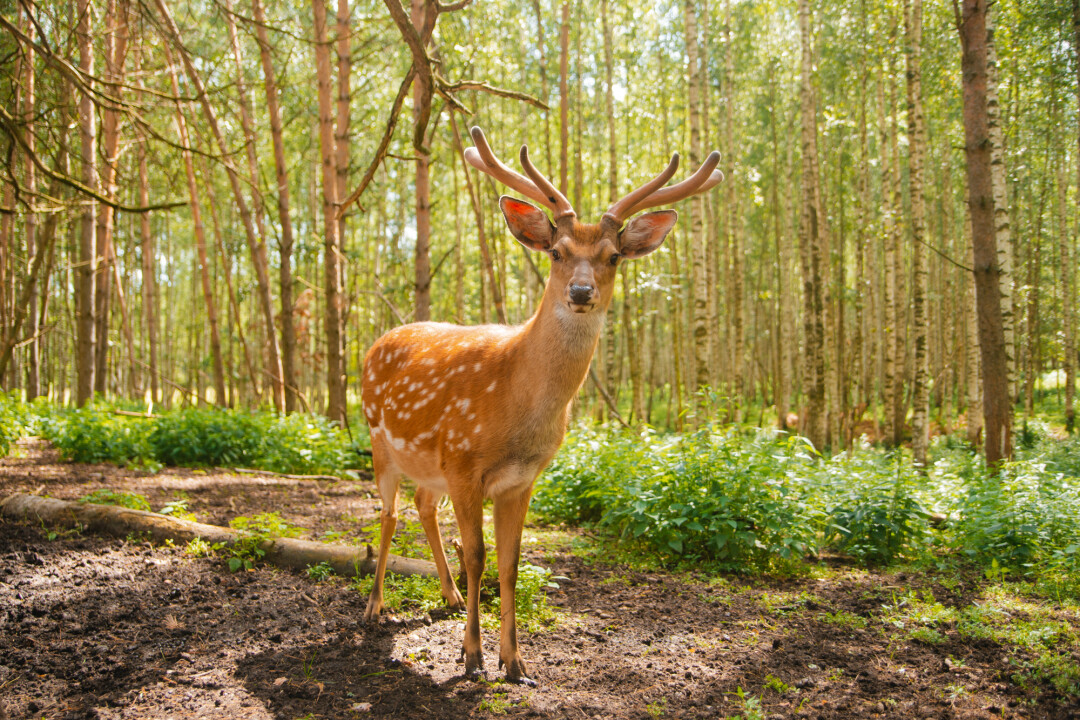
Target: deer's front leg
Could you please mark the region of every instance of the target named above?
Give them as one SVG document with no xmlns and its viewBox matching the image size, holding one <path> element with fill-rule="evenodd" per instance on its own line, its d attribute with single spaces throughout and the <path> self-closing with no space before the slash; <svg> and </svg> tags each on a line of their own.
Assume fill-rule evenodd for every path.
<svg viewBox="0 0 1080 720">
<path fill-rule="evenodd" d="M 374 583 L 364 615 L 365 622 L 372 622 L 377 620 L 383 608 L 383 587 L 390 546 L 396 528 L 397 516 L 398 492 L 401 473 L 391 460 L 380 439 L 375 442 L 373 437 L 373 467 L 377 485 L 382 502 L 380 541 Z"/>
<path fill-rule="evenodd" d="M 506 681 L 535 686 L 536 682 L 528 677 L 525 664 L 519 652 L 516 631 L 516 587 L 522 530 L 531 495 L 531 484 L 524 489 L 495 498 L 493 507 L 498 561 L 501 615 L 500 620 L 501 639 L 500 646 L 500 667 L 506 666 Z"/>
<path fill-rule="evenodd" d="M 467 611 L 467 618 L 462 652 L 465 658 L 465 671 L 467 676 L 473 677 L 481 675 L 483 670 L 483 657 L 479 615 L 480 584 L 485 565 L 486 555 L 482 531 L 483 509 L 483 500 L 478 487 L 469 488 L 452 497 L 460 534 L 467 579 L 466 607 Z"/>
<path fill-rule="evenodd" d="M 451 609 L 460 610 L 465 608 L 465 602 L 455 584 L 449 569 L 442 541 L 437 518 L 437 508 L 438 498 L 435 494 L 421 486 L 417 486 L 415 497 L 415 502 L 421 522 L 424 528 L 438 572 L 443 596 Z"/>
</svg>

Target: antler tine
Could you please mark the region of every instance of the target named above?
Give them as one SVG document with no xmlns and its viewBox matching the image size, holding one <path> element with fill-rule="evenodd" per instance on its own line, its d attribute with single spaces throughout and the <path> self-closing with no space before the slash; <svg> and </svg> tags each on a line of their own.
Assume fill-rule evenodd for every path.
<svg viewBox="0 0 1080 720">
<path fill-rule="evenodd" d="M 647 198 L 661 188 L 674 174 L 678 167 L 680 159 L 678 153 L 674 153 L 668 165 L 664 171 L 644 185 L 631 192 L 614 203 L 603 216 L 613 221 L 616 226 L 621 226 L 624 221 L 633 214 L 633 208 L 639 202 Z"/>
<path fill-rule="evenodd" d="M 723 173 L 715 169 L 721 159 L 719 151 L 713 151 L 695 173 L 685 180 L 675 185 L 663 188 L 643 198 L 627 212 L 627 217 L 644 209 L 661 205 L 670 204 L 694 195 L 704 192 L 718 184 L 724 179 Z"/>
<path fill-rule="evenodd" d="M 479 170 L 488 174 L 509 187 L 546 206 L 554 212 L 558 212 L 556 204 L 547 197 L 532 181 L 507 167 L 493 153 L 480 127 L 473 126 L 470 131 L 475 147 L 466 148 L 464 152 L 464 159 Z"/>
<path fill-rule="evenodd" d="M 520 162 L 529 177 L 552 205 L 556 222 L 564 217 L 577 215 L 575 211 L 566 197 L 559 191 L 552 184 L 543 174 L 538 171 L 529 158 L 527 145 L 522 145 L 520 152 Z"/>
</svg>

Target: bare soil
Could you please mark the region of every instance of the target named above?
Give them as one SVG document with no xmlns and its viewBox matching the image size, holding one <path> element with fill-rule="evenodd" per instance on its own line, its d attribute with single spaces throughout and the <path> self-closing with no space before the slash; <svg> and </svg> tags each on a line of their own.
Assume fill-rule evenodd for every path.
<svg viewBox="0 0 1080 720">
<path fill-rule="evenodd" d="M 645 572 L 581 559 L 563 534 L 527 527 L 526 558 L 566 578 L 549 596 L 560 620 L 546 631 L 520 631 L 522 651 L 539 688 L 506 685 L 497 669 L 497 631 L 484 629 L 489 682 L 468 681 L 459 658 L 464 619 L 447 611 L 386 617 L 374 627 L 360 623 L 366 599 L 338 579 L 317 583 L 305 575 L 264 567 L 231 574 L 220 559 L 191 557 L 180 548 L 84 535 L 0 520 L 0 718 L 278 718 L 453 718 L 506 716 L 568 718 L 734 717 L 791 718 L 1080 718 L 1080 704 L 1047 686 L 1014 683 L 1018 650 L 987 641 L 970 642 L 945 629 L 945 643 L 926 645 L 873 621 L 865 628 L 826 621 L 828 612 L 870 618 L 896 593 L 909 588 L 928 591 L 944 604 L 971 604 L 983 590 L 977 576 L 942 585 L 928 577 L 833 568 L 824 578 L 777 580 Z M 232 517 L 274 511 L 318 536 L 332 530 L 360 538 L 379 513 L 371 482 L 299 481 L 173 468 L 154 475 L 114 467 L 66 464 L 40 442 L 23 440 L 14 456 L 0 462 L 0 497 L 19 491 L 75 500 L 98 488 L 140 492 L 157 509 L 183 492 L 200 521 L 224 524 Z M 445 537 L 456 535 L 449 510 L 442 512 Z M 403 518 L 416 517 L 403 503 Z"/>
</svg>

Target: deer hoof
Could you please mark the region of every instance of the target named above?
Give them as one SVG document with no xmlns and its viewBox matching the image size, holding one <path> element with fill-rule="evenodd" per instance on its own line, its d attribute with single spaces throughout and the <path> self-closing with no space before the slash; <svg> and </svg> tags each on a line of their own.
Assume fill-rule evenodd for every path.
<svg viewBox="0 0 1080 720">
<path fill-rule="evenodd" d="M 462 653 L 465 657 L 465 675 L 468 679 L 475 680 L 487 679 L 484 671 L 482 650 L 474 653 L 467 652 L 463 649 Z"/>
<path fill-rule="evenodd" d="M 370 624 L 378 622 L 383 606 L 381 599 L 370 598 L 364 614 L 364 622 Z"/>
<path fill-rule="evenodd" d="M 508 662 L 504 663 L 501 659 L 499 664 L 500 668 L 505 664 L 506 668 L 506 674 L 505 678 L 506 682 L 510 683 L 523 685 L 531 688 L 537 686 L 537 682 L 527 676 L 527 672 L 523 661 L 520 657 L 516 657 Z"/>
</svg>

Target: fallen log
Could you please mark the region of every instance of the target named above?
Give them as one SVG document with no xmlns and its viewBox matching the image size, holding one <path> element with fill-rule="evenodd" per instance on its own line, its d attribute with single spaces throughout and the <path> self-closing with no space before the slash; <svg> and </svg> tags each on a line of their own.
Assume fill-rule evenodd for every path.
<svg viewBox="0 0 1080 720">
<path fill-rule="evenodd" d="M 38 524 L 79 529 L 123 538 L 133 534 L 147 534 L 156 542 L 186 543 L 198 538 L 212 545 L 220 543 L 225 547 L 231 547 L 249 535 L 229 528 L 184 520 L 166 515 L 116 506 L 66 501 L 21 493 L 16 493 L 0 501 L 0 516 L 16 520 L 28 520 Z M 265 553 L 263 560 L 278 566 L 301 571 L 312 565 L 326 562 L 342 577 L 357 577 L 371 575 L 375 572 L 376 559 L 370 545 L 364 550 L 356 547 L 291 538 L 271 537 L 261 542 L 259 546 Z M 414 575 L 437 577 L 436 566 L 430 561 L 390 555 L 387 570 L 398 575 Z"/>
</svg>

